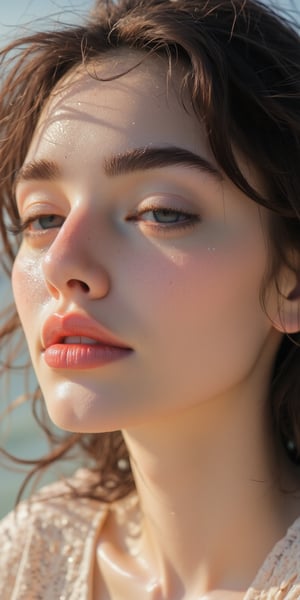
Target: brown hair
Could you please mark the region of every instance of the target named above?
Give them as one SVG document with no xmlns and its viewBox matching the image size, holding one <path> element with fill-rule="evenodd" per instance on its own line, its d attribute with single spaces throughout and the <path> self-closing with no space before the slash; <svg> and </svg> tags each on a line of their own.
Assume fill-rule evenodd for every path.
<svg viewBox="0 0 300 600">
<path fill-rule="evenodd" d="M 41 110 L 57 82 L 72 68 L 96 60 L 113 48 L 129 47 L 166 56 L 168 62 L 181 61 L 185 67 L 185 76 L 182 83 L 182 99 L 188 90 L 196 117 L 204 121 L 212 150 L 218 163 L 231 180 L 254 201 L 271 209 L 273 217 L 270 232 L 271 256 L 268 277 L 275 277 L 281 264 L 288 263 L 291 249 L 298 257 L 300 249 L 300 42 L 296 27 L 257 0 L 98 0 L 93 11 L 82 25 L 33 34 L 12 43 L 1 52 L 0 130 L 1 134 L 0 167 L 1 230 L 5 255 L 3 259 L 4 268 L 9 272 L 19 240 L 10 238 L 9 228 L 19 220 L 14 198 L 15 177 L 23 162 Z M 107 501 L 126 495 L 134 486 L 130 468 L 126 468 L 127 451 L 120 432 L 92 435 L 66 434 L 58 440 L 47 420 L 38 390 L 33 399 L 33 410 L 36 419 L 54 445 L 51 453 L 40 460 L 31 462 L 33 475 L 77 447 L 94 460 L 95 482 L 81 493 Z M 275 432 L 286 443 L 291 459 L 297 462 L 300 451 L 300 346 L 300 333 L 284 337 L 275 362 L 270 391 L 270 400 Z M 237 147 L 261 172 L 268 187 L 264 197 L 247 182 L 236 161 L 232 147 Z M 3 347 L 20 325 L 13 309 L 6 313 L 0 336 Z"/>
</svg>

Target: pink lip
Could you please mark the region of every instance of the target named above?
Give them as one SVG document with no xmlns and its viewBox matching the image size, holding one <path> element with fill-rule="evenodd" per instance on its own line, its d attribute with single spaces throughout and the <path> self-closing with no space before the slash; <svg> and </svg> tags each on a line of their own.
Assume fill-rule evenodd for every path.
<svg viewBox="0 0 300 600">
<path fill-rule="evenodd" d="M 125 343 L 97 322 L 90 318 L 80 314 L 71 313 L 65 315 L 55 314 L 51 315 L 46 321 L 42 330 L 42 335 L 43 357 L 48 366 L 53 368 L 82 369 L 94 368 L 105 365 L 111 362 L 127 356 L 132 352 L 132 348 L 128 347 Z M 73 342 L 65 343 L 65 337 L 84 337 L 91 338 L 94 342 L 89 343 L 88 341 L 83 343 Z"/>
</svg>

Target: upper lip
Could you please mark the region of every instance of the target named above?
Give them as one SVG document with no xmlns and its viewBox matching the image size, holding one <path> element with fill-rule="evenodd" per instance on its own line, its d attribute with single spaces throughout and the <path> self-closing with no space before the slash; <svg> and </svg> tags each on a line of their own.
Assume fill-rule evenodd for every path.
<svg viewBox="0 0 300 600">
<path fill-rule="evenodd" d="M 54 344 L 63 343 L 65 338 L 71 336 L 82 336 L 91 338 L 104 345 L 129 349 L 129 346 L 96 321 L 88 316 L 77 313 L 61 314 L 56 313 L 48 317 L 44 324 L 41 335 L 43 348 L 45 349 Z"/>
</svg>

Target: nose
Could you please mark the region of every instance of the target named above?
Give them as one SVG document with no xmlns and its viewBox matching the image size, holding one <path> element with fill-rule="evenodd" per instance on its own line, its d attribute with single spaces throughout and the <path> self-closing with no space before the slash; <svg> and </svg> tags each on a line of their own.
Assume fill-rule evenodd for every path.
<svg viewBox="0 0 300 600">
<path fill-rule="evenodd" d="M 68 216 L 44 256 L 42 268 L 46 285 L 51 295 L 56 299 L 73 297 L 75 295 L 81 295 L 90 299 L 99 299 L 104 297 L 108 294 L 110 287 L 110 277 L 101 259 L 103 255 L 103 243 L 99 249 L 99 233 L 95 229 L 95 222 L 88 221 L 84 216 Z"/>
</svg>

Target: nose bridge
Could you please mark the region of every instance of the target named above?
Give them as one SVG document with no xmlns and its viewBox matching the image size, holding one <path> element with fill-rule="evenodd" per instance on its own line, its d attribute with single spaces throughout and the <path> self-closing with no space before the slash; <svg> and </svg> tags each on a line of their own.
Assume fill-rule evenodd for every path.
<svg viewBox="0 0 300 600">
<path fill-rule="evenodd" d="M 59 263 L 63 262 L 67 265 L 70 261 L 70 264 L 74 263 L 79 267 L 81 262 L 86 254 L 87 248 L 87 243 L 90 241 L 91 233 L 88 226 L 86 217 L 82 213 L 73 211 L 69 214 L 60 230 L 58 232 L 47 252 L 45 259 L 46 264 Z"/>
<path fill-rule="evenodd" d="M 92 294 L 103 295 L 107 293 L 108 277 L 104 264 L 104 248 L 100 249 L 100 234 L 97 227 L 97 219 L 90 211 L 73 209 L 70 213 L 45 254 L 43 262 L 44 275 L 48 286 L 60 293 L 69 293 L 70 289 L 74 289 L 74 284 L 78 283 L 77 287 Z"/>
</svg>

